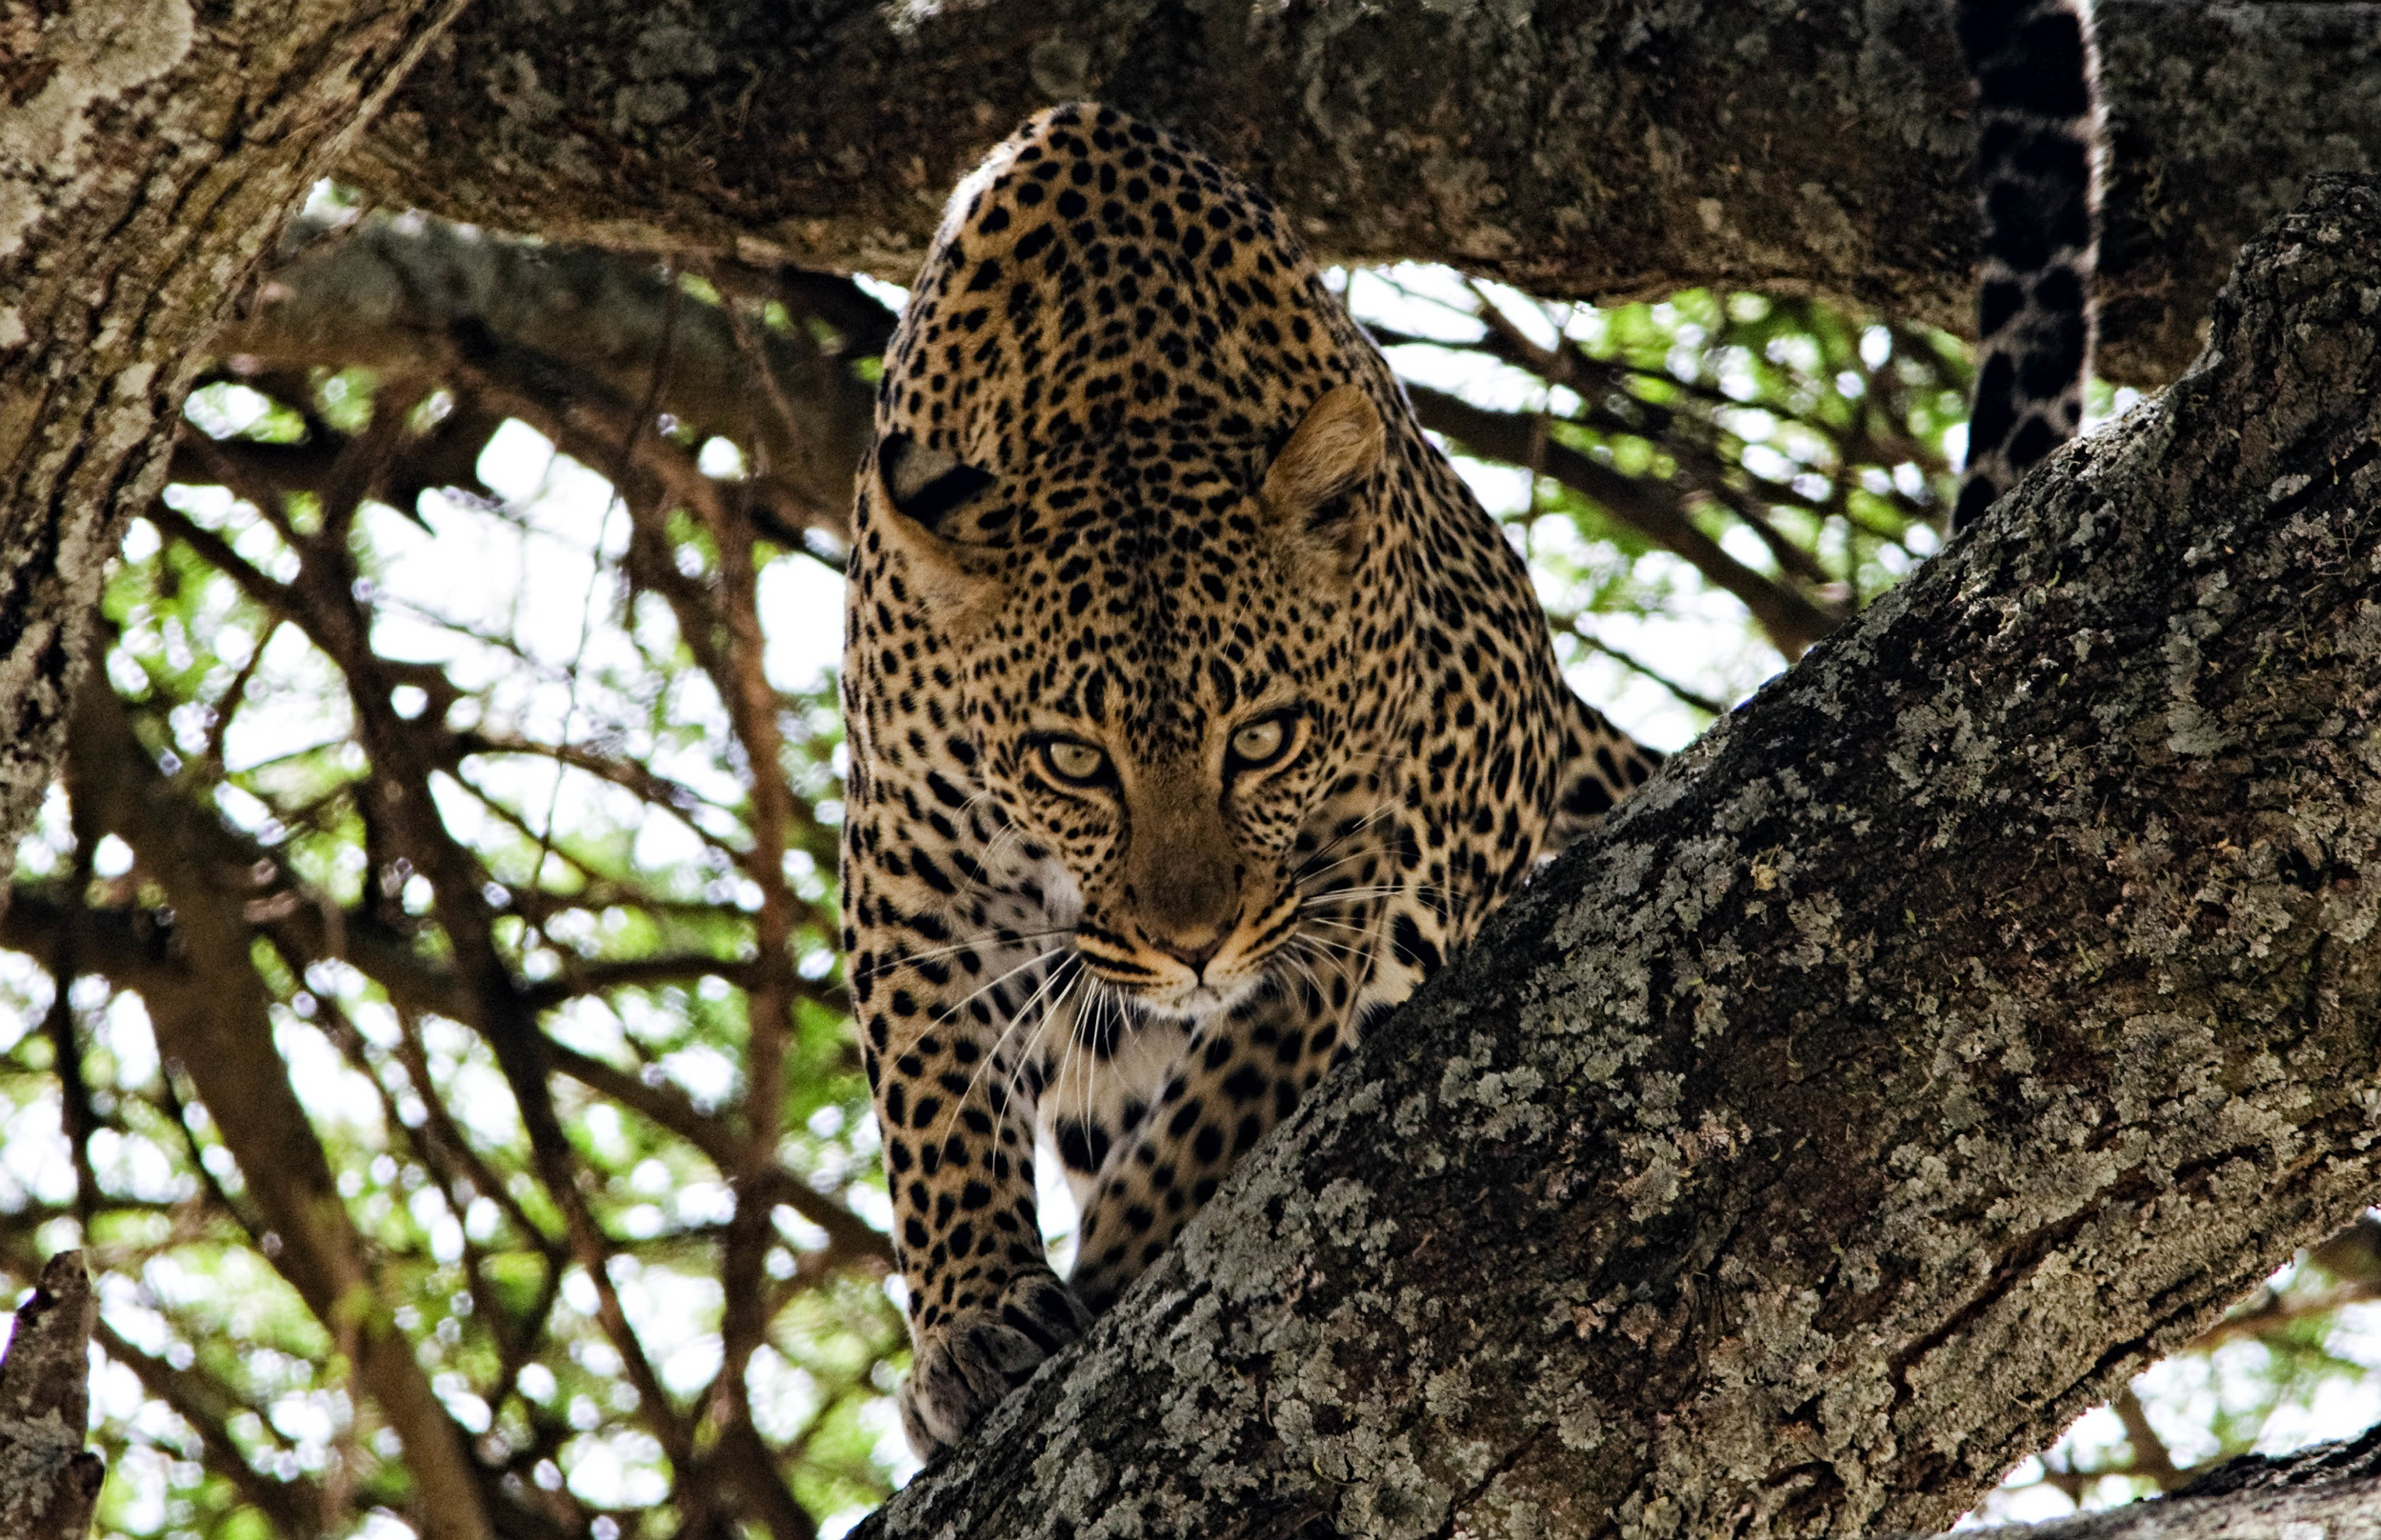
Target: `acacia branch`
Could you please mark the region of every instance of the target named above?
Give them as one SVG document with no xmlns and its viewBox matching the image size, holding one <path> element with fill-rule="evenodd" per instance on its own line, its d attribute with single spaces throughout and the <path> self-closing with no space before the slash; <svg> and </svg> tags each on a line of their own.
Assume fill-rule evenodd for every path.
<svg viewBox="0 0 2381 1540">
<path fill-rule="evenodd" d="M 174 794 L 132 732 L 123 707 L 102 675 L 81 690 L 70 747 L 67 785 L 79 810 L 130 845 L 144 873 L 162 887 L 174 916 L 169 952 L 144 980 L 143 995 L 163 1058 L 179 1063 L 195 1083 L 244 1178 L 250 1202 L 278 1241 L 268 1249 L 275 1266 L 320 1321 L 350 1326 L 359 1375 L 403 1441 L 423 1530 L 436 1540 L 486 1540 L 494 1533 L 463 1433 L 449 1416 L 407 1341 L 385 1317 L 358 1309 L 371 1300 L 376 1266 L 342 1202 L 331 1168 L 274 1045 L 270 993 L 251 958 L 237 880 L 222 862 L 220 828 Z"/>
<path fill-rule="evenodd" d="M 533 0 L 482 0 L 355 149 L 344 173 L 394 204 L 561 240 L 906 276 L 923 254 L 949 188 L 1026 113 L 1056 101 L 1093 96 L 1152 117 L 1259 175 L 1316 250 L 1335 261 L 1443 261 L 1551 297 L 1651 297 L 1698 284 L 1833 293 L 1884 312 L 1966 328 L 1974 247 L 1967 85 L 1942 0 L 1822 0 L 1788 8 L 1547 0 L 1522 6 L 1206 7 L 1123 0 L 1012 0 L 934 7 L 736 0 L 670 12 L 612 0 L 556 10 Z M 2097 8 L 2114 143 L 2101 270 L 2109 300 L 2102 370 L 2115 379 L 2171 379 L 2197 350 L 2197 327 L 2241 242 L 2291 205 L 2307 174 L 2381 161 L 2381 31 L 2371 5 L 2242 6 L 2212 0 L 2106 0 Z"/>
<path fill-rule="evenodd" d="M 2343 1229 L 2381 1181 L 2381 345 L 2364 297 L 2381 290 L 2381 187 L 2333 178 L 2250 250 L 2216 313 L 2208 362 L 2152 405 L 2051 460 L 1991 517 L 1711 732 L 1495 918 L 1476 947 L 1371 1038 L 1330 1091 L 1306 1103 L 1112 1312 L 875 1519 L 874 1534 L 1050 1535 L 1130 1513 L 1139 1534 L 1834 1534 L 1937 1528 L 2151 1358 L 2194 1335 L 2294 1249 Z"/>
<path fill-rule="evenodd" d="M 746 488 L 780 530 L 843 531 L 848 521 L 851 469 L 865 445 L 872 413 L 872 390 L 806 330 L 808 298 L 833 303 L 832 278 L 779 286 L 793 323 L 781 330 L 750 325 L 722 306 L 687 301 L 670 275 L 606 251 L 502 239 L 419 219 L 365 221 L 350 231 L 316 234 L 279 265 L 254 303 L 216 336 L 216 350 L 279 366 L 418 370 L 429 361 L 468 364 L 505 403 L 541 408 L 531 420 L 547 428 L 578 397 L 634 432 L 626 406 L 647 400 L 700 439 L 723 435 L 756 459 Z M 250 446 L 232 453 L 307 477 L 322 455 L 295 448 Z M 471 486 L 471 458 L 450 455 L 438 463 L 455 485 Z M 852 290 L 834 310 L 845 318 L 868 305 L 889 323 L 884 308 Z M 574 453 L 609 472 L 626 432 L 612 431 L 610 454 Z M 193 453 L 192 470 L 210 469 Z"/>
</svg>

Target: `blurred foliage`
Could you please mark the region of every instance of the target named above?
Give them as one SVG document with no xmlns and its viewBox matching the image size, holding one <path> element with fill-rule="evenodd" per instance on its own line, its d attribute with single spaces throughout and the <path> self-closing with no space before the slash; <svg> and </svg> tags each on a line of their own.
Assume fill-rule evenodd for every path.
<svg viewBox="0 0 2381 1540">
<path fill-rule="evenodd" d="M 815 274 L 635 275 L 615 303 L 657 310 L 580 321 L 591 350 L 636 318 L 652 343 L 650 389 L 622 390 L 618 351 L 598 366 L 499 337 L 373 368 L 241 354 L 193 395 L 172 485 L 130 533 L 105 599 L 97 703 L 76 717 L 68 780 L 22 852 L 0 963 L 0 1271 L 21 1291 L 51 1250 L 88 1246 L 104 1299 L 96 1439 L 111 1464 L 101 1529 L 121 1536 L 401 1533 L 430 1499 L 405 1438 L 452 1436 L 496 1532 L 547 1537 L 836 1533 L 910 1469 L 887 1397 L 907 1361 L 871 1120 L 842 1008 L 833 894 L 839 739 L 830 665 L 840 610 L 831 518 L 790 529 L 760 446 L 713 431 L 684 400 L 768 400 L 798 430 L 824 389 L 864 408 L 890 317 L 871 289 Z M 1649 740 L 1673 747 L 1937 548 L 1968 365 L 1952 340 L 1805 300 L 1694 292 L 1615 310 L 1549 306 L 1441 270 L 1350 274 L 1346 291 L 1531 562 L 1574 682 Z M 2311 1260 L 2203 1351 L 2145 1375 L 2134 1399 L 2157 1437 L 2129 1440 L 2124 1410 L 2096 1414 L 1996 1503 L 2101 1501 L 2152 1488 L 2370 1387 L 2374 1340 L 2339 1309 L 2381 1293 L 2381 1251 L 2342 1244 Z M 683 381 L 698 328 L 745 363 L 750 376 Z M 771 337 L 830 366 L 798 390 L 768 370 Z M 403 1410 L 409 1360 L 435 1400 Z M 317 1166 L 336 1190 L 309 1209 Z"/>
<path fill-rule="evenodd" d="M 193 1000 L 167 978 L 195 888 L 230 909 L 305 1121 L 328 1162 L 387 1320 L 408 1340 L 483 1472 L 503 1531 L 646 1535 L 682 1528 L 672 1446 L 705 1463 L 739 1418 L 754 1427 L 808 1513 L 863 1511 L 886 1493 L 901 1447 L 885 1410 L 902 1322 L 882 1289 L 881 1177 L 834 960 L 835 698 L 814 668 L 773 688 L 770 765 L 727 700 L 767 661 L 730 639 L 760 598 L 831 608 L 841 581 L 813 557 L 755 545 L 748 584 L 722 574 L 714 532 L 682 509 L 631 515 L 595 477 L 514 423 L 483 450 L 492 487 L 425 494 L 414 510 L 272 484 L 280 447 L 335 448 L 354 486 L 379 481 L 453 405 L 355 370 L 222 378 L 193 395 L 188 418 L 244 490 L 177 484 L 131 531 L 102 605 L 113 717 L 78 717 L 65 794 L 21 852 L 5 984 L 18 1030 L 0 1064 L 10 1133 L 0 1191 L 0 1266 L 22 1280 L 45 1252 L 81 1241 L 102 1280 L 107 1530 L 122 1533 L 345 1532 L 414 1501 L 399 1438 L 363 1381 L 350 1327 L 281 1265 L 306 1245 L 236 1158 L 226 1127 L 272 1108 L 201 1094 Z M 628 1331 L 614 1330 L 463 967 L 473 924 L 548 1038 L 554 1109 Z M 469 871 L 474 905 L 439 893 L 440 858 L 387 811 L 420 783 Z M 764 1330 L 743 1365 L 748 1410 L 718 1384 L 728 1289 L 758 1289 Z M 752 1138 L 754 1036 L 768 1030 L 778 1079 L 768 1139 Z M 764 1220 L 749 1278 L 724 1276 L 740 1209 Z M 788 801 L 766 843 L 753 829 L 759 781 Z M 136 763 L 130 810 L 118 812 L 114 759 Z M 642 1355 L 667 1404 L 657 1408 L 625 1367 Z M 772 906 L 783 920 L 767 974 L 760 937 Z M 714 1503 L 725 1534 L 757 1505 Z"/>
</svg>

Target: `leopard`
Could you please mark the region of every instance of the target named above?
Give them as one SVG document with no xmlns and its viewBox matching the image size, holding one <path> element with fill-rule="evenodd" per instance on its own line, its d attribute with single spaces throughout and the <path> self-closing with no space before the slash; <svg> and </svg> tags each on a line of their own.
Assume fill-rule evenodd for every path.
<svg viewBox="0 0 2381 1540">
<path fill-rule="evenodd" d="M 1165 129 L 1105 105 L 1048 109 L 992 151 L 951 195 L 887 356 L 852 522 L 843 689 L 849 759 L 841 874 L 847 973 L 879 1127 L 913 1357 L 898 1404 L 914 1452 L 938 1457 L 1160 1258 L 1231 1170 L 1549 859 L 1646 783 L 1662 762 L 1567 687 L 1529 573 L 1503 531 L 1417 423 L 1388 364 L 1262 191 Z M 1953 19 L 1977 89 L 1978 372 L 1954 535 L 2078 430 L 2093 336 L 2100 121 L 2090 12 L 2079 0 L 1959 0 Z M 1058 1278 L 1041 1238 L 1038 1159 L 1055 1159 L 1078 1209 L 1074 1268 Z"/>
<path fill-rule="evenodd" d="M 2097 271 L 2106 130 L 2093 17 L 2088 0 L 1958 0 L 1952 20 L 1975 93 L 1974 192 L 1977 210 L 1979 260 L 1975 296 L 1976 361 L 1962 479 L 1950 521 L 1954 534 L 1972 527 L 2025 473 L 2080 432 L 2098 324 Z"/>
<path fill-rule="evenodd" d="M 1419 427 L 1387 362 L 1262 192 L 1169 131 L 1107 106 L 1048 109 L 992 152 L 953 192 L 888 352 L 851 528 L 843 692 L 849 763 L 841 868 L 847 974 L 876 1111 L 913 1354 L 898 1403 L 912 1450 L 932 1458 L 1155 1262 L 1243 1158 L 1554 852 L 1648 780 L 1660 761 L 1567 687 L 1529 572 L 1503 530 Z M 1076 1259 L 1063 1281 L 1047 1259 L 1037 1207 L 1036 1158 L 1055 1158 L 1077 1206 Z"/>
</svg>

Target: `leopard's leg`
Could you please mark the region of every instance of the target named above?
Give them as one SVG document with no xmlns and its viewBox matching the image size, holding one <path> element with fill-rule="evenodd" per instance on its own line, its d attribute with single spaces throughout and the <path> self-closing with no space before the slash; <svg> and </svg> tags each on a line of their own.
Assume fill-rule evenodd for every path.
<svg viewBox="0 0 2381 1540">
<path fill-rule="evenodd" d="M 1089 1316 L 1048 1264 L 1037 1220 L 1032 1127 L 1040 1086 L 1037 1040 L 1080 964 L 1048 937 L 1048 921 L 995 895 L 932 907 L 862 860 L 846 860 L 852 991 L 875 1103 L 894 1215 L 894 1246 L 906 1284 L 913 1363 L 898 1396 L 905 1429 L 917 1454 L 930 1459 L 1088 1324 Z M 915 844 L 901 865 L 914 870 Z"/>
<path fill-rule="evenodd" d="M 1232 1165 L 1278 1123 L 1351 1048 L 1364 1018 L 1386 1007 L 1366 1008 L 1349 970 L 1329 968 L 1276 981 L 1263 992 L 1194 1030 L 1132 1135 L 1110 1151 L 1081 1215 L 1077 1256 L 1070 1280 L 1079 1299 L 1095 1313 L 1108 1308 L 1127 1285 L 1158 1257 L 1214 1191 Z"/>
</svg>

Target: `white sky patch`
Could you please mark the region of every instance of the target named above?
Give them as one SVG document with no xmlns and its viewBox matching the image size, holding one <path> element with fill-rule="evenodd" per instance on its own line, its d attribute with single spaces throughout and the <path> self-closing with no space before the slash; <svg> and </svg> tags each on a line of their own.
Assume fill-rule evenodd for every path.
<svg viewBox="0 0 2381 1540">
<path fill-rule="evenodd" d="M 758 575 L 759 610 L 766 634 L 765 669 L 772 686 L 787 691 L 810 691 L 840 667 L 844 644 L 845 585 L 842 576 L 821 562 L 801 556 L 790 556 L 770 563 Z"/>
</svg>

